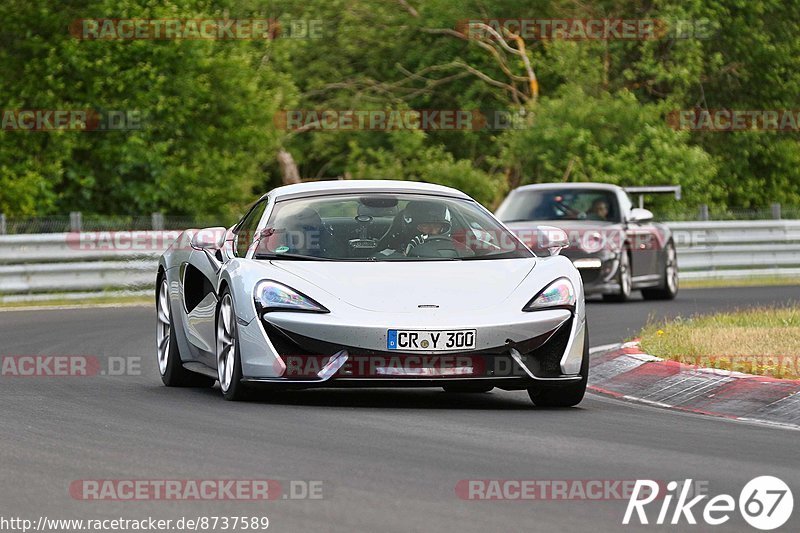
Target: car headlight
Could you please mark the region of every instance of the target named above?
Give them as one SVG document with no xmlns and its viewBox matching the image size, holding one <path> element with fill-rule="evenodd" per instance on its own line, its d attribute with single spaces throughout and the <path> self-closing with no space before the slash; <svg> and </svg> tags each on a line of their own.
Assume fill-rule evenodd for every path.
<svg viewBox="0 0 800 533">
<path fill-rule="evenodd" d="M 260 315 L 272 311 L 290 311 L 324 313 L 329 313 L 330 311 L 320 304 L 309 297 L 303 294 L 277 282 L 269 280 L 265 280 L 258 283 L 255 288 L 254 296 L 256 308 Z"/>
<path fill-rule="evenodd" d="M 560 278 L 546 287 L 523 308 L 523 311 L 532 311 L 551 308 L 574 308 L 576 299 L 574 287 L 568 279 L 564 278 Z"/>
</svg>

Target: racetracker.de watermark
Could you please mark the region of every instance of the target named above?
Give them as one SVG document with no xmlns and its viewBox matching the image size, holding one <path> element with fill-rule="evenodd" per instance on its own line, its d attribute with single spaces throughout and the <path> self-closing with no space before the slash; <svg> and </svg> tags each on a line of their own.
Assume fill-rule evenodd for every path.
<svg viewBox="0 0 800 533">
<path fill-rule="evenodd" d="M 710 39 L 713 34 L 711 21 L 707 19 L 640 19 L 606 18 L 572 19 L 501 18 L 463 19 L 456 24 L 456 30 L 467 39 L 488 40 L 496 40 L 500 38 L 519 37 L 526 40 L 603 41 L 617 40 L 630 41 L 642 41 L 666 39 Z"/>
<path fill-rule="evenodd" d="M 134 256 L 140 253 L 145 255 L 151 252 L 162 252 L 172 245 L 172 250 L 192 250 L 192 239 L 196 238 L 203 241 L 223 242 L 227 239 L 229 231 L 223 227 L 216 228 L 190 229 L 182 232 L 177 230 L 156 231 L 152 230 L 91 231 L 83 232 L 70 232 L 65 235 L 65 243 L 70 250 L 89 253 L 100 252 L 109 252 L 114 253 L 127 252 Z"/>
<path fill-rule="evenodd" d="M 2 109 L 0 113 L 0 128 L 4 131 L 46 132 L 53 131 L 117 131 L 140 130 L 144 127 L 142 113 L 138 110 L 109 110 L 75 109 L 69 110 L 41 109 Z"/>
<path fill-rule="evenodd" d="M 351 355 L 337 372 L 338 376 L 351 378 L 410 377 L 466 377 L 483 376 L 487 374 L 509 376 L 517 375 L 521 377 L 526 374 L 513 363 L 510 357 L 495 361 L 491 366 L 487 365 L 485 358 L 465 355 L 403 355 Z M 287 367 L 283 377 L 302 378 L 315 378 L 325 367 L 332 357 L 320 355 L 285 355 L 281 357 Z M 440 343 L 443 348 L 447 341 L 444 337 L 433 341 L 424 340 L 424 345 L 413 348 L 420 350 L 435 349 L 434 342 Z"/>
<path fill-rule="evenodd" d="M 114 376 L 136 376 L 141 375 L 141 356 L 113 356 L 102 358 L 91 355 L 6 355 L 0 357 L 0 377 L 38 378 Z"/>
<path fill-rule="evenodd" d="M 674 110 L 668 113 L 666 117 L 667 124 L 674 129 L 678 130 L 715 132 L 758 131 L 794 132 L 800 131 L 800 110 L 778 109 L 745 110 L 725 109 L 692 109 L 690 110 Z"/>
<path fill-rule="evenodd" d="M 735 355 L 709 356 L 705 355 L 689 356 L 682 356 L 676 361 L 665 361 L 666 365 L 679 363 L 691 367 L 695 372 L 710 373 L 722 376 L 737 374 L 754 374 L 782 378 L 787 376 L 800 377 L 800 355 Z"/>
<path fill-rule="evenodd" d="M 164 251 L 171 246 L 173 250 L 191 250 L 193 237 L 210 242 L 224 242 L 233 239 L 227 228 L 191 229 L 184 232 L 176 230 L 157 231 L 149 230 L 67 232 L 64 236 L 66 247 L 77 253 L 124 253 L 133 255 Z M 665 245 L 654 234 L 642 233 L 627 235 L 621 229 L 610 229 L 606 226 L 596 225 L 565 231 L 571 247 L 591 253 L 607 250 L 618 251 L 624 246 L 636 250 L 659 249 Z M 282 243 L 294 249 L 321 250 L 322 231 L 316 230 L 292 230 L 271 228 L 259 236 L 253 235 L 252 239 L 258 250 L 279 248 Z M 491 231 L 471 229 L 452 231 L 451 238 L 473 249 L 489 249 L 499 246 L 504 249 L 515 249 L 515 239 L 504 231 L 496 230 Z M 715 234 L 704 230 L 674 229 L 671 234 L 673 242 L 678 246 L 714 246 L 718 243 Z M 538 252 L 545 250 L 553 237 L 549 231 L 534 226 L 529 228 L 513 228 L 513 232 L 525 245 Z"/>
<path fill-rule="evenodd" d="M 273 479 L 82 479 L 72 481 L 69 486 L 69 494 L 74 500 L 95 501 L 196 501 L 233 500 L 244 501 L 295 500 L 324 500 L 324 483 L 320 480 L 295 480 L 281 481 Z"/>
<path fill-rule="evenodd" d="M 98 18 L 96 19 L 76 19 L 70 25 L 69 32 L 75 39 L 112 41 L 141 40 L 270 40 L 278 38 L 301 39 L 321 39 L 323 35 L 323 21 L 319 19 L 294 19 L 288 20 L 254 18 L 248 19 L 148 19 Z"/>
<path fill-rule="evenodd" d="M 381 110 L 329 109 L 319 110 L 294 109 L 278 111 L 273 119 L 275 126 L 279 129 L 298 132 L 311 131 L 382 131 L 409 130 L 438 131 L 469 131 L 522 129 L 526 128 L 529 121 L 524 113 L 505 110 L 477 110 L 455 109 L 443 110 L 433 109 Z"/>
<path fill-rule="evenodd" d="M 455 487 L 456 496 L 460 499 L 474 501 L 598 501 L 629 500 L 636 492 L 637 480 L 603 479 L 590 479 L 586 480 L 566 479 L 466 479 L 458 481 Z M 708 492 L 708 481 L 695 481 L 692 490 L 693 494 L 704 494 Z M 655 486 L 648 489 L 648 496 L 658 492 L 658 488 L 666 487 L 667 482 L 656 482 Z"/>
<path fill-rule="evenodd" d="M 179 242 L 175 242 L 181 233 L 180 231 L 163 231 L 134 230 L 130 231 L 69 232 L 65 237 L 67 247 L 72 250 L 86 252 L 93 251 L 124 252 L 140 252 L 145 253 L 155 251 L 163 252 L 173 243 L 178 244 L 187 250 L 191 248 L 189 239 L 183 239 Z"/>
</svg>

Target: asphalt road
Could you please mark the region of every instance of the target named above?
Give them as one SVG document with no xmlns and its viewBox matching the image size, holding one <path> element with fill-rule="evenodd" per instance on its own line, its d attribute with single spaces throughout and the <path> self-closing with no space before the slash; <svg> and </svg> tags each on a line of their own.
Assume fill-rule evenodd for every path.
<svg viewBox="0 0 800 533">
<path fill-rule="evenodd" d="M 495 392 L 483 395 L 449 395 L 433 389 L 304 391 L 248 403 L 223 402 L 218 390 L 168 389 L 160 384 L 153 348 L 154 311 L 146 308 L 0 312 L 1 355 L 85 355 L 97 357 L 104 369 L 110 356 L 142 363 L 139 375 L 79 377 L 0 377 L 0 518 L 4 518 L 163 519 L 205 516 L 267 516 L 276 531 L 533 531 L 708 530 L 707 526 L 648 527 L 620 526 L 627 501 L 465 501 L 456 496 L 455 485 L 463 479 L 611 480 L 700 480 L 712 495 L 727 493 L 737 498 L 745 483 L 758 475 L 777 475 L 795 491 L 795 513 L 785 530 L 800 531 L 800 464 L 798 432 L 679 413 L 588 395 L 579 408 L 558 410 L 535 409 L 524 393 Z M 71 482 L 88 479 L 255 479 L 322 481 L 322 499 L 260 502 L 79 501 L 69 495 Z M 649 319 L 800 299 L 798 287 L 683 291 L 675 302 L 590 303 L 589 310 L 593 346 L 613 342 L 632 334 Z M 728 523 L 715 529 L 753 531 L 736 512 Z M 659 509 L 653 508 L 649 515 L 653 521 Z"/>
</svg>

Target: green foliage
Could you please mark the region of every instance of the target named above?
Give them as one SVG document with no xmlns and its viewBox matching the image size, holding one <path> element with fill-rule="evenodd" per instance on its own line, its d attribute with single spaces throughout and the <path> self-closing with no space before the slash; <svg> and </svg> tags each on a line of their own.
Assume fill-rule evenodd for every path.
<svg viewBox="0 0 800 533">
<path fill-rule="evenodd" d="M 579 87 L 571 85 L 562 88 L 556 96 L 543 98 L 531 112 L 531 127 L 510 131 L 500 138 L 501 150 L 499 160 L 503 165 L 511 167 L 521 179 L 521 184 L 567 180 L 605 182 L 626 186 L 681 184 L 685 189 L 685 195 L 698 203 L 715 203 L 723 194 L 722 188 L 713 186 L 716 170 L 713 159 L 700 148 L 688 144 L 689 133 L 672 130 L 667 126 L 659 104 L 639 104 L 633 94 L 623 90 L 615 94 L 603 93 L 593 96 L 587 94 Z"/>
<path fill-rule="evenodd" d="M 697 82 L 696 101 L 706 108 L 713 109 L 727 108 L 744 110 L 775 109 L 797 110 L 800 99 L 800 41 L 797 23 L 800 18 L 800 3 L 780 0 L 716 0 L 703 3 L 702 11 L 719 22 L 720 28 L 713 38 L 704 42 L 705 61 L 704 79 Z M 796 206 L 800 201 L 800 137 L 797 132 L 745 132 L 728 134 L 696 134 L 692 140 L 718 159 L 720 181 L 728 192 L 727 203 L 738 207 L 764 207 L 775 201 Z"/>
<path fill-rule="evenodd" d="M 795 109 L 800 98 L 800 41 L 797 37 L 800 3 L 777 0 L 602 0 L 588 4 L 574 0 L 410 0 L 406 3 L 381 0 L 165 0 L 6 0 L 0 4 L 4 30 L 0 35 L 0 98 L 3 109 L 83 109 L 140 111 L 144 120 L 142 129 L 110 132 L 0 132 L 0 211 L 16 217 L 82 210 L 88 214 L 141 214 L 159 210 L 168 214 L 228 217 L 260 193 L 282 182 L 275 155 L 281 147 L 293 154 L 304 179 L 343 176 L 433 181 L 462 189 L 491 207 L 517 183 L 561 180 L 570 166 L 569 179 L 634 184 L 682 184 L 686 208 L 705 202 L 717 208 L 765 206 L 774 201 L 800 204 L 800 136 L 796 133 L 690 133 L 671 130 L 664 117 L 678 109 Z M 651 41 L 525 41 L 529 59 L 539 79 L 539 101 L 515 102 L 509 92 L 463 69 L 466 64 L 494 80 L 509 81 L 496 59 L 476 43 L 445 33 L 467 18 L 629 18 L 665 20 L 673 32 Z M 275 126 L 273 115 L 285 109 L 520 109 L 524 108 L 531 120 L 527 129 L 503 131 L 287 132 Z M 322 39 L 280 38 L 274 41 L 80 41 L 67 34 L 70 21 L 89 18 L 278 18 L 287 28 L 292 20 L 321 20 Z M 694 21 L 702 35 L 674 34 L 678 21 Z M 513 56 L 507 65 L 516 74 L 524 73 L 522 62 Z"/>
<path fill-rule="evenodd" d="M 227 214 L 249 200 L 261 179 L 261 164 L 273 160 L 279 137 L 272 124 L 272 115 L 280 102 L 279 93 L 294 91 L 288 77 L 271 72 L 260 64 L 268 45 L 249 42 L 173 41 L 78 41 L 65 32 L 72 20 L 86 16 L 173 17 L 221 16 L 221 12 L 188 0 L 155 3 L 130 0 L 96 0 L 85 10 L 70 5 L 58 6 L 46 0 L 31 0 L 23 2 L 5 2 L 0 14 L 13 33 L 3 35 L 4 44 L 0 62 L 4 72 L 18 73 L 0 80 L 5 109 L 118 110 L 142 114 L 142 129 L 104 132 L 37 132 L 12 131 L 0 133 L 0 183 L 10 183 L 0 191 L 0 208 L 10 216 L 79 210 L 89 213 L 147 213 L 159 210 L 174 214 Z"/>
<path fill-rule="evenodd" d="M 491 205 L 500 201 L 505 190 L 503 181 L 500 176 L 475 169 L 468 160 L 457 160 L 441 146 L 425 146 L 426 135 L 418 131 L 397 131 L 388 133 L 389 148 L 368 148 L 364 150 L 355 142 L 351 143 L 349 161 L 347 167 L 353 177 L 364 179 L 394 179 L 432 182 L 456 188 L 465 192 L 486 205 Z"/>
</svg>

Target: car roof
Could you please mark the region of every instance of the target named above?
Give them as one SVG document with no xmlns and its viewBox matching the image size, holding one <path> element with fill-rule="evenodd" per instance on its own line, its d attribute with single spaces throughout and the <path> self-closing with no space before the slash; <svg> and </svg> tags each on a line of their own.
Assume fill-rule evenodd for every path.
<svg viewBox="0 0 800 533">
<path fill-rule="evenodd" d="M 530 190 L 541 190 L 564 189 L 589 189 L 615 191 L 624 191 L 623 188 L 613 184 L 586 182 L 558 182 L 554 183 L 540 183 L 521 186 L 510 192 L 518 192 Z"/>
<path fill-rule="evenodd" d="M 327 181 L 305 182 L 278 187 L 261 197 L 263 198 L 270 196 L 278 200 L 311 196 L 319 196 L 333 194 L 382 192 L 409 193 L 423 193 L 467 199 L 471 199 L 468 195 L 456 189 L 440 185 L 421 182 L 394 180 L 331 180 Z"/>
</svg>

